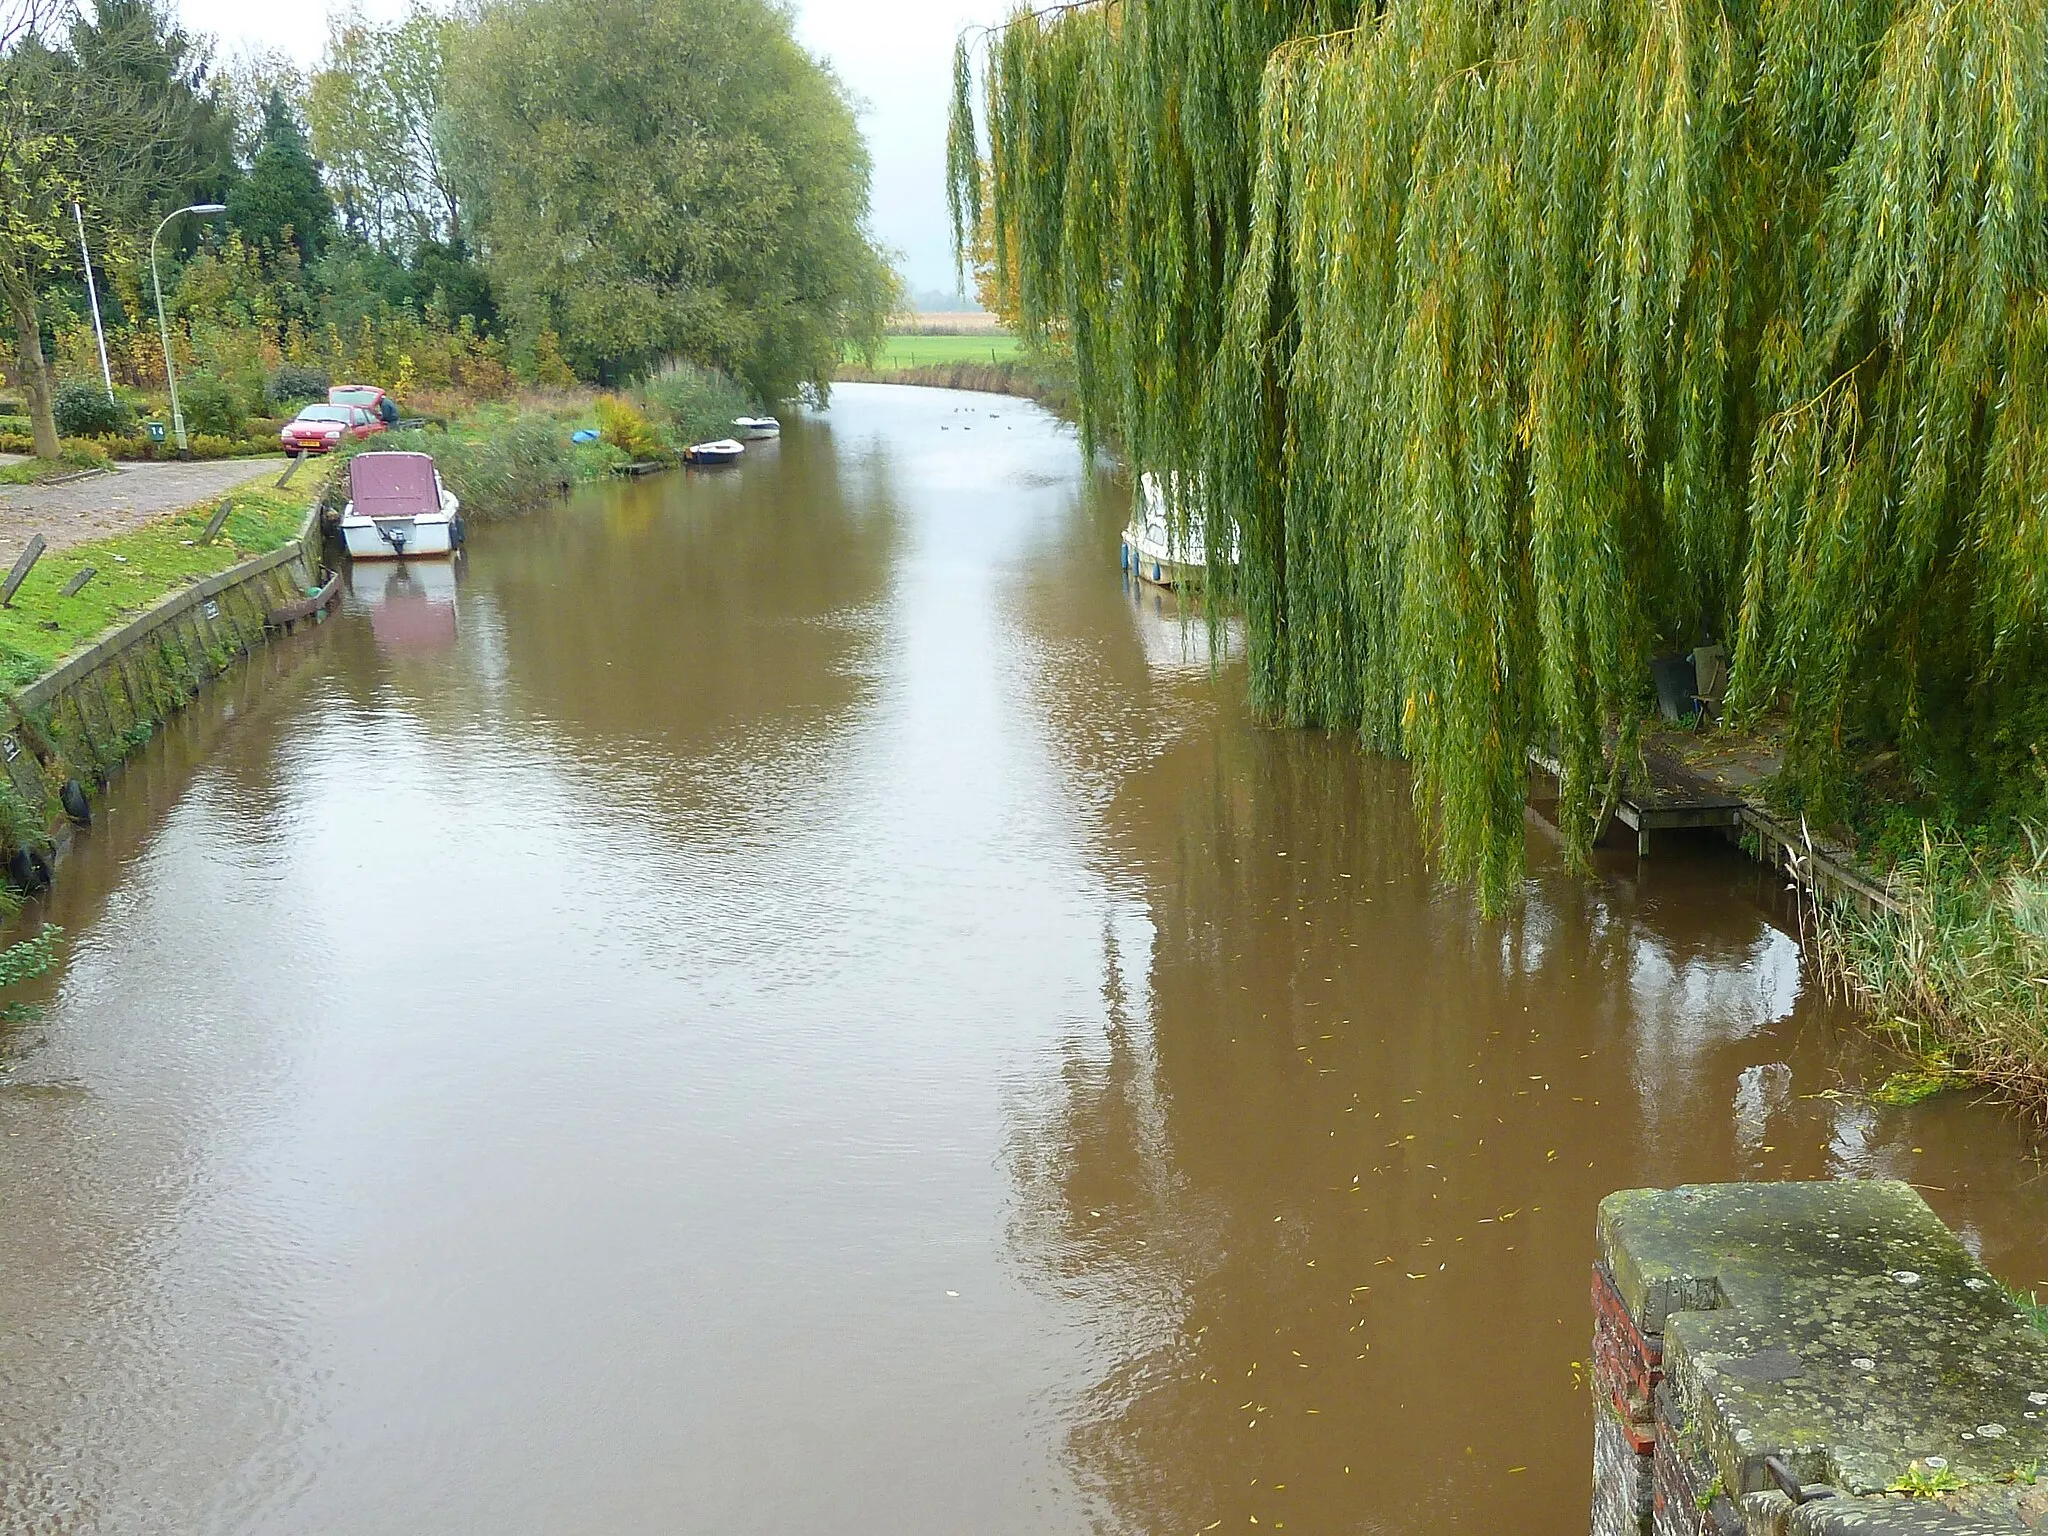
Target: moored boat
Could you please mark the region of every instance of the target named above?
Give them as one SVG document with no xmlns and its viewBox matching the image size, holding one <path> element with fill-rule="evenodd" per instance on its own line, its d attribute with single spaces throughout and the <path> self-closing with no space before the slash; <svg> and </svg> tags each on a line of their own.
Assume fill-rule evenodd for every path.
<svg viewBox="0 0 2048 1536">
<path fill-rule="evenodd" d="M 1205 578 L 1208 566 L 1203 530 L 1197 521 L 1199 514 L 1191 508 L 1185 532 L 1177 532 L 1171 526 L 1164 486 L 1159 476 L 1149 471 L 1140 477 L 1140 502 L 1122 536 L 1122 567 L 1143 581 L 1169 589 L 1199 585 Z M 1235 564 L 1235 549 L 1229 562 Z"/>
<path fill-rule="evenodd" d="M 349 555 L 358 560 L 446 556 L 463 547 L 465 531 L 458 498 L 444 486 L 431 455 L 415 452 L 369 452 L 359 454 L 349 462 L 350 499 L 342 511 L 339 527 Z"/>
<path fill-rule="evenodd" d="M 744 452 L 744 445 L 733 438 L 691 445 L 684 453 L 684 459 L 687 464 L 699 467 L 711 467 L 731 464 L 737 462 Z"/>
<path fill-rule="evenodd" d="M 760 440 L 778 437 L 780 432 L 780 421 L 772 417 L 743 416 L 735 419 L 733 425 L 739 438 L 746 441 Z"/>
</svg>

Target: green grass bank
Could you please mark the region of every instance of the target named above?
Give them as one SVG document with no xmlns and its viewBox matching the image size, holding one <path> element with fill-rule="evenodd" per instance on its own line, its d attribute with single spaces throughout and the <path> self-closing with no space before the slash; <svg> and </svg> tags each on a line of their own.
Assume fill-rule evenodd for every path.
<svg viewBox="0 0 2048 1536">
<path fill-rule="evenodd" d="M 225 570 L 248 557 L 273 551 L 296 539 L 318 483 L 302 471 L 300 479 L 281 491 L 265 480 L 226 493 L 232 508 L 217 537 L 210 543 L 199 542 L 222 497 L 215 497 L 129 531 L 50 552 L 30 571 L 9 608 L 0 609 L 0 680 L 12 687 L 24 686 L 116 624 L 139 613 L 179 587 Z M 71 580 L 88 567 L 96 573 L 73 595 L 63 595 Z"/>
</svg>

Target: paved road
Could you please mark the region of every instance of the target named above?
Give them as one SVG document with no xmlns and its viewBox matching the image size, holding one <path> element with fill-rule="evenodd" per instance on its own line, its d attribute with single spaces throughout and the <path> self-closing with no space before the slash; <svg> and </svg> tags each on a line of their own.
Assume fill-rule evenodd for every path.
<svg viewBox="0 0 2048 1536">
<path fill-rule="evenodd" d="M 157 515 L 178 510 L 251 481 L 282 473 L 283 458 L 124 464 L 116 472 L 60 485 L 0 486 L 0 561 L 7 559 L 35 533 L 42 533 L 50 548 L 57 549 L 137 527 Z"/>
</svg>

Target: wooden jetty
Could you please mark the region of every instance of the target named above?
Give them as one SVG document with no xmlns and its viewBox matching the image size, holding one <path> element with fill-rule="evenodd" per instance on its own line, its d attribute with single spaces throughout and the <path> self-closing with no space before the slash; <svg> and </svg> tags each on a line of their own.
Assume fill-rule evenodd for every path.
<svg viewBox="0 0 2048 1536">
<path fill-rule="evenodd" d="M 1644 751 L 1645 775 L 1629 779 L 1616 806 L 1616 818 L 1636 833 L 1638 858 L 1650 857 L 1655 833 L 1680 830 L 1708 830 L 1718 832 L 1816 898 L 1892 912 L 1901 910 L 1898 901 L 1879 884 L 1854 868 L 1851 854 L 1802 825 L 1790 825 L 1763 808 L 1751 785 L 1719 782 L 1653 745 Z M 1561 767 L 1552 754 L 1532 747 L 1530 765 L 1556 782 Z M 1554 834 L 1556 828 L 1534 803 L 1529 810 Z"/>
</svg>

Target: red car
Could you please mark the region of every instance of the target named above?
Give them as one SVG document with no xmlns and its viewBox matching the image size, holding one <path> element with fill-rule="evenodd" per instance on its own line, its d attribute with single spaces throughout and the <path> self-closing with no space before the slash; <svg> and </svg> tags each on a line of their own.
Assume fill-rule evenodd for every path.
<svg viewBox="0 0 2048 1536">
<path fill-rule="evenodd" d="M 302 408 L 298 415 L 280 430 L 280 440 L 287 456 L 296 457 L 302 453 L 319 454 L 331 451 L 345 439 L 362 439 L 384 430 L 384 423 L 370 411 L 356 405 L 312 404 Z"/>
</svg>

